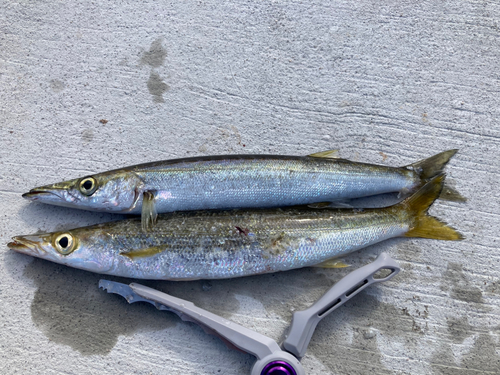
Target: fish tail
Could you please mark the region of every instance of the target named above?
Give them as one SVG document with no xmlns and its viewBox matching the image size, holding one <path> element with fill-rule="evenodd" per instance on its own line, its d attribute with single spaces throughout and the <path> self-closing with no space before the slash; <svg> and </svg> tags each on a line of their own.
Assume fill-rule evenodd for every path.
<svg viewBox="0 0 500 375">
<path fill-rule="evenodd" d="M 428 158 L 406 166 L 406 168 L 414 170 L 420 177 L 423 182 L 426 182 L 435 177 L 443 173 L 443 171 L 449 161 L 458 151 L 458 149 L 453 149 L 451 150 L 445 151 Z M 450 186 L 445 185 L 442 190 L 439 199 L 457 202 L 464 202 L 468 200 L 459 193 L 459 192 Z"/>
<path fill-rule="evenodd" d="M 445 175 L 441 174 L 433 178 L 414 194 L 399 204 L 410 213 L 410 217 L 414 219 L 410 226 L 410 230 L 403 236 L 407 237 L 415 237 L 435 239 L 446 240 L 462 240 L 464 237 L 457 231 L 438 219 L 427 214 L 428 209 L 439 196 L 443 188 Z"/>
<path fill-rule="evenodd" d="M 445 184 L 439 197 L 441 200 L 445 200 L 455 202 L 466 202 L 467 198 L 463 197 L 456 189 L 446 184 Z"/>
<path fill-rule="evenodd" d="M 449 161 L 458 151 L 458 149 L 454 149 L 445 151 L 435 155 L 428 158 L 406 166 L 406 168 L 411 169 L 418 173 L 420 177 L 424 180 L 429 180 L 443 173 L 445 167 Z"/>
</svg>

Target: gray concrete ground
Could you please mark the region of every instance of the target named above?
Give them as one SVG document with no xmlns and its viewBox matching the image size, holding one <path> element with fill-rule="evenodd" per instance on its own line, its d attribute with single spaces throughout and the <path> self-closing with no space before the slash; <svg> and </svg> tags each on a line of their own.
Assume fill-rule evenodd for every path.
<svg viewBox="0 0 500 375">
<path fill-rule="evenodd" d="M 310 374 L 500 374 L 499 184 L 500 106 L 500 4 L 494 1 L 244 1 L 139 1 L 103 2 L 49 0 L 45 1 L 3 1 L 0 5 L 0 238 L 0 374 L 246 374 L 254 358 L 226 348 L 219 339 L 205 334 L 199 327 L 145 305 L 130 305 L 97 289 L 99 276 L 9 252 L 6 245 L 11 236 L 109 221 L 117 216 L 32 204 L 20 198 L 29 188 L 127 165 L 177 157 L 230 153 L 304 154 L 338 148 L 344 158 L 387 165 L 405 165 L 449 148 L 461 149 L 447 169 L 452 184 L 470 200 L 464 204 L 438 201 L 431 212 L 460 230 L 467 239 L 459 243 L 416 239 L 394 239 L 351 255 L 346 261 L 356 267 L 366 263 L 385 250 L 400 262 L 404 271 L 390 282 L 370 289 L 320 323 L 303 363 Z M 306 269 L 234 280 L 155 283 L 157 287 L 279 340 L 295 309 L 304 308 L 348 271 Z"/>
</svg>

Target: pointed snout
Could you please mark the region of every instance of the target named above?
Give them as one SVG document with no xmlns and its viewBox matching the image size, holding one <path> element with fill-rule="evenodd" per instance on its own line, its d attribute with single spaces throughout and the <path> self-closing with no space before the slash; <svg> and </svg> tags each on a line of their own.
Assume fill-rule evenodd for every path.
<svg viewBox="0 0 500 375">
<path fill-rule="evenodd" d="M 28 236 L 16 236 L 12 238 L 12 242 L 9 242 L 7 245 L 11 250 L 28 255 L 37 257 L 41 257 L 45 251 L 42 250 L 41 243 L 42 239 L 38 236 L 34 235 Z"/>
<path fill-rule="evenodd" d="M 40 187 L 29 190 L 31 191 L 23 194 L 22 197 L 31 201 L 41 200 L 42 201 L 54 200 L 58 200 L 62 199 L 61 195 L 62 189 L 57 188 L 53 187 Z"/>
</svg>

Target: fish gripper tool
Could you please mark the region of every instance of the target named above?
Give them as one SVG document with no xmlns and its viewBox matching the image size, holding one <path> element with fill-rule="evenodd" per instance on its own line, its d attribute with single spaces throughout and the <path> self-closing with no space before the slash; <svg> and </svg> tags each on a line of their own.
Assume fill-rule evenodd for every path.
<svg viewBox="0 0 500 375">
<path fill-rule="evenodd" d="M 398 264 L 385 253 L 381 253 L 375 261 L 353 271 L 344 277 L 330 288 L 322 297 L 311 306 L 305 310 L 294 312 L 287 336 L 281 346 L 274 340 L 265 336 L 196 306 L 193 303 L 136 283 L 126 284 L 101 279 L 98 286 L 108 292 L 121 295 L 130 303 L 142 301 L 155 305 L 158 309 L 175 312 L 181 319 L 197 323 L 208 333 L 218 336 L 228 344 L 255 356 L 257 360 L 252 369 L 251 375 L 305 375 L 305 371 L 300 362 L 306 351 L 317 324 L 325 317 L 364 289 L 373 284 L 389 280 L 400 271 Z M 391 271 L 378 278 L 376 274 L 384 270 Z"/>
</svg>

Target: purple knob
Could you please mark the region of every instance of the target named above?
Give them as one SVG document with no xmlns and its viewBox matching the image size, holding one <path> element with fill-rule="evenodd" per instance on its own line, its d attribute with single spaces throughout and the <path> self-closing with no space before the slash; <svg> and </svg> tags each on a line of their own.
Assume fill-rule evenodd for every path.
<svg viewBox="0 0 500 375">
<path fill-rule="evenodd" d="M 264 368 L 261 373 L 261 375 L 297 375 L 295 369 L 288 363 L 284 361 L 274 361 L 269 363 L 264 367 Z"/>
</svg>

